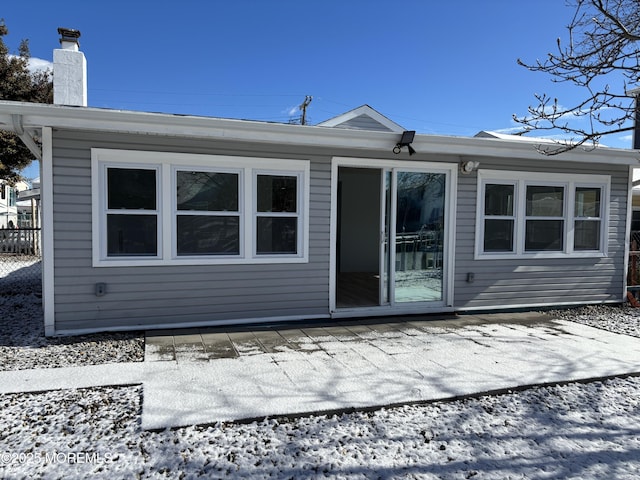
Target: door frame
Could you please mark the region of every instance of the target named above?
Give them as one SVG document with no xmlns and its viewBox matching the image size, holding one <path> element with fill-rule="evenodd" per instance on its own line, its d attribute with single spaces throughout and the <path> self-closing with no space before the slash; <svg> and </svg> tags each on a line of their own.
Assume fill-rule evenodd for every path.
<svg viewBox="0 0 640 480">
<path fill-rule="evenodd" d="M 444 312 L 453 311 L 455 258 L 455 243 L 458 163 L 446 163 L 390 160 L 371 158 L 339 157 L 333 157 L 331 163 L 331 201 L 330 224 L 329 306 L 330 315 L 335 318 L 359 316 L 379 316 L 401 314 Z M 441 173 L 445 174 L 445 214 L 444 237 L 443 300 L 439 302 L 399 303 L 379 306 L 344 308 L 336 308 L 337 215 L 338 201 L 338 167 L 370 168 L 382 170 L 381 178 L 384 179 L 385 169 L 396 169 L 406 171 Z M 392 211 L 395 207 L 395 200 L 392 195 Z M 381 204 L 385 201 L 381 197 Z"/>
</svg>

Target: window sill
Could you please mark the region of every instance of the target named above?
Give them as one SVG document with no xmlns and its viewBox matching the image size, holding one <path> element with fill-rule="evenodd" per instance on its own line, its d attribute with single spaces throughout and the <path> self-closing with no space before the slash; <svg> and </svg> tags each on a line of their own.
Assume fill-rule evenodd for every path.
<svg viewBox="0 0 640 480">
<path fill-rule="evenodd" d="M 264 264 L 280 264 L 303 263 L 308 263 L 308 257 L 292 256 L 268 256 L 253 258 L 189 258 L 157 259 L 131 258 L 115 258 L 96 260 L 93 263 L 93 267 L 132 267 L 155 266 L 187 266 L 210 265 L 241 265 Z"/>
<path fill-rule="evenodd" d="M 514 253 L 492 253 L 474 254 L 474 260 L 503 260 L 524 259 L 528 260 L 543 259 L 555 259 L 564 258 L 568 259 L 589 258 L 604 258 L 608 257 L 607 253 L 599 251 L 600 252 L 591 251 L 587 252 L 575 252 L 571 253 L 559 252 L 547 252 L 525 253 L 520 254 Z"/>
</svg>

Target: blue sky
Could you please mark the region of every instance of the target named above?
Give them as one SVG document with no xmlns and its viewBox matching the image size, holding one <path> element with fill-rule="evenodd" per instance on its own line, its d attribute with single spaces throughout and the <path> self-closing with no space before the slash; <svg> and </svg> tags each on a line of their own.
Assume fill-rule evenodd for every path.
<svg viewBox="0 0 640 480">
<path fill-rule="evenodd" d="M 303 0 L 163 1 L 128 0 L 51 2 L 38 0 L 26 2 L 8 1 L 0 11 L 11 33 L 4 40 L 16 52 L 21 39 L 28 38 L 33 56 L 51 61 L 53 48 L 58 48 L 58 26 L 81 30 L 80 47 L 87 57 L 89 106 L 287 122 L 306 95 L 314 96 L 308 111 L 310 123 L 316 123 L 367 103 L 407 129 L 429 134 L 472 136 L 480 130 L 504 130 L 513 127 L 512 114 L 523 115 L 534 101 L 534 93 L 550 93 L 566 105 L 573 104 L 581 92 L 552 82 L 545 74 L 533 73 L 516 64 L 517 57 L 531 62 L 555 48 L 557 37 L 564 36 L 573 11 L 563 0 L 460 0 L 438 1 L 416 0 Z M 630 147 L 630 137 L 621 135 L 603 140 L 608 146 Z"/>
</svg>

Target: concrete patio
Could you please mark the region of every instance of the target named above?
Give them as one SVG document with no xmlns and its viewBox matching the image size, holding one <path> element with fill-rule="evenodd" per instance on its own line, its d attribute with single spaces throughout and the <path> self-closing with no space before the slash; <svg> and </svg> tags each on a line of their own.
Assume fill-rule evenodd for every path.
<svg viewBox="0 0 640 480">
<path fill-rule="evenodd" d="M 610 332 L 534 313 L 506 313 L 434 318 L 409 317 L 348 322 L 316 323 L 153 332 L 148 331 L 145 364 L 158 372 L 156 376 L 148 376 L 144 383 L 143 427 L 149 429 L 191 424 L 253 419 L 274 416 L 373 408 L 445 399 L 534 385 L 584 380 L 640 373 L 640 339 Z"/>
<path fill-rule="evenodd" d="M 640 375 L 640 339 L 538 314 L 505 314 L 452 317 L 410 317 L 353 321 L 153 332 L 148 332 L 145 362 L 116 363 L 75 367 L 49 368 L 0 372 L 0 393 L 37 392 L 55 389 L 84 388 L 112 385 L 143 384 L 142 427 L 153 429 L 280 416 L 376 408 L 448 399 L 538 385 L 590 380 L 612 376 Z"/>
<path fill-rule="evenodd" d="M 390 338 L 416 337 L 418 331 L 432 333 L 440 329 L 454 331 L 460 328 L 499 323 L 526 325 L 551 325 L 552 317 L 536 312 L 525 312 L 521 313 L 499 313 L 472 315 L 436 315 L 372 318 L 347 321 L 324 321 L 282 324 L 214 327 L 205 328 L 147 331 L 145 338 L 145 361 L 175 361 L 180 362 L 204 361 L 260 354 L 269 354 L 287 351 L 303 351 L 307 352 L 322 350 L 322 344 L 329 339 L 347 344 L 354 342 L 365 343 L 379 336 Z"/>
</svg>

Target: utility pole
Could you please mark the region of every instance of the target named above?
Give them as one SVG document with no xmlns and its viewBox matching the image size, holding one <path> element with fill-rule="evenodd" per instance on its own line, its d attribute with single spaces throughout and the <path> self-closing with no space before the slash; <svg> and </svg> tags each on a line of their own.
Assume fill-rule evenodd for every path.
<svg viewBox="0 0 640 480">
<path fill-rule="evenodd" d="M 299 106 L 299 108 L 302 112 L 301 119 L 301 125 L 306 125 L 307 121 L 306 114 L 306 110 L 309 105 L 311 102 L 313 97 L 309 95 L 308 94 L 305 98 L 304 102 Z"/>
<path fill-rule="evenodd" d="M 634 97 L 634 117 L 633 140 L 632 149 L 640 149 L 640 87 L 638 87 L 633 89 L 626 92 L 627 96 Z"/>
</svg>

